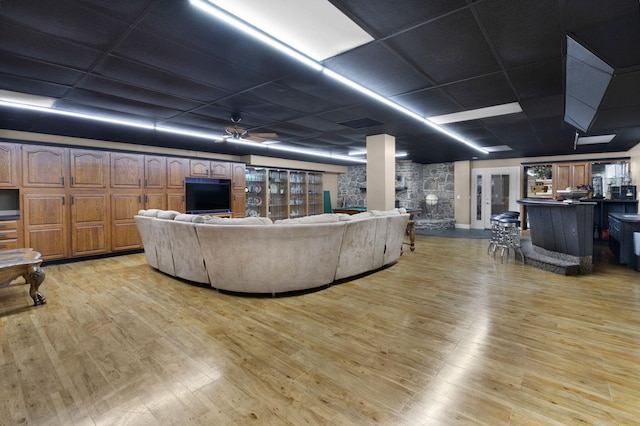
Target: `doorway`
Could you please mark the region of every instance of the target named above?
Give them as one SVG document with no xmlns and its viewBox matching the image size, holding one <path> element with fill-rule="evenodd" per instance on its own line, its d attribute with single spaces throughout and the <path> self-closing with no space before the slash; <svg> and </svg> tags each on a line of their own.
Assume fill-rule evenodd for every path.
<svg viewBox="0 0 640 426">
<path fill-rule="evenodd" d="M 500 168 L 472 169 L 472 188 L 471 217 L 472 227 L 478 229 L 491 229 L 490 219 L 492 215 L 508 211 L 519 211 L 519 206 L 516 201 L 520 195 L 520 182 L 519 178 L 520 172 L 520 167 L 504 167 Z"/>
</svg>

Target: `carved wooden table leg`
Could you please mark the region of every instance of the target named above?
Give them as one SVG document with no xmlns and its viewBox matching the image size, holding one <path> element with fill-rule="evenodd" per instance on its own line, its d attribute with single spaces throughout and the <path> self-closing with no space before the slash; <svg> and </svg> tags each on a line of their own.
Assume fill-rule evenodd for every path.
<svg viewBox="0 0 640 426">
<path fill-rule="evenodd" d="M 415 250 L 415 224 L 416 224 L 415 220 L 409 220 L 408 224 L 407 229 L 410 239 L 410 250 L 413 251 Z"/>
<path fill-rule="evenodd" d="M 41 305 L 46 303 L 46 298 L 38 290 L 45 278 L 45 274 L 40 267 L 42 261 L 40 258 L 40 253 L 28 248 L 22 248 L 11 250 L 0 250 L 0 287 L 8 286 L 13 280 L 21 276 L 25 279 L 26 283 L 30 284 L 30 288 L 29 293 L 36 306 Z"/>
<path fill-rule="evenodd" d="M 46 303 L 46 299 L 44 295 L 38 291 L 39 288 L 45 278 L 45 274 L 42 270 L 39 265 L 31 265 L 32 270 L 24 274 L 25 281 L 30 284 L 30 288 L 29 292 L 31 297 L 34 301 L 35 306 L 41 305 Z"/>
</svg>

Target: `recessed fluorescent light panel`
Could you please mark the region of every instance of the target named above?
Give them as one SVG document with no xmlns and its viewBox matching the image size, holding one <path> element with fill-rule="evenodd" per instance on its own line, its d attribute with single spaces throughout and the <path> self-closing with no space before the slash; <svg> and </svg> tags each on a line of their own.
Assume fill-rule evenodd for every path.
<svg viewBox="0 0 640 426">
<path fill-rule="evenodd" d="M 522 108 L 518 102 L 499 105 L 454 113 L 431 117 L 429 117 L 429 120 L 437 124 L 445 124 L 466 121 L 485 118 L 510 114 L 522 112 Z"/>
<path fill-rule="evenodd" d="M 576 145 L 600 144 L 608 143 L 615 138 L 616 134 L 609 134 L 611 135 L 589 136 L 578 137 Z"/>
<path fill-rule="evenodd" d="M 373 41 L 372 37 L 328 1 L 308 0 L 207 0 L 211 3 L 279 40 L 315 60 L 322 61 L 346 51 Z"/>
<path fill-rule="evenodd" d="M 491 153 L 491 152 L 495 152 L 508 151 L 513 150 L 508 146 L 504 145 L 500 145 L 498 146 L 493 146 L 483 147 L 485 150 Z"/>
<path fill-rule="evenodd" d="M 48 108 L 52 106 L 57 99 L 43 96 L 34 95 L 23 93 L 5 90 L 0 90 L 0 101 L 3 101 L 26 105 L 36 106 Z"/>
</svg>

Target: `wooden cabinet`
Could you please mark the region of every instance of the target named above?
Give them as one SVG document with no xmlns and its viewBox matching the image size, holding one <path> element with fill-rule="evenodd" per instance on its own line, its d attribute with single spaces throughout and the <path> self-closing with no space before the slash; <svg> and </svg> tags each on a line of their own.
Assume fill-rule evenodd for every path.
<svg viewBox="0 0 640 426">
<path fill-rule="evenodd" d="M 162 210 L 166 209 L 165 202 L 165 194 L 161 192 L 155 193 L 144 193 L 144 204 L 143 208 L 146 209 L 162 209 Z"/>
<path fill-rule="evenodd" d="M 18 152 L 15 145 L 11 144 L 0 143 L 0 187 L 7 188 L 16 188 L 18 185 L 18 167 L 17 154 Z"/>
<path fill-rule="evenodd" d="M 141 187 L 144 171 L 143 155 L 124 153 L 111 153 L 110 158 L 111 170 L 111 188 L 120 189 L 136 189 Z"/>
<path fill-rule="evenodd" d="M 230 169 L 232 182 L 231 183 L 232 192 L 231 195 L 231 209 L 233 217 L 245 217 L 247 209 L 247 198 L 246 175 L 245 177 L 246 168 L 244 163 L 230 163 Z"/>
<path fill-rule="evenodd" d="M 209 177 L 209 171 L 210 165 L 208 160 L 189 160 L 189 177 L 202 177 L 206 178 Z"/>
<path fill-rule="evenodd" d="M 61 147 L 31 144 L 18 144 L 0 142 L 0 187 L 5 191 L 15 191 L 20 207 L 20 219 L 0 221 L 0 248 L 31 247 L 40 252 L 45 261 L 141 249 L 142 245 L 135 222 L 134 217 L 140 209 L 168 209 L 185 212 L 185 181 L 188 176 L 231 180 L 231 205 L 233 216 L 242 217 L 246 214 L 245 164 L 207 159 L 206 160 L 112 151 L 78 147 Z"/>
<path fill-rule="evenodd" d="M 134 193 L 111 194 L 111 247 L 112 251 L 132 250 L 142 248 L 141 240 L 135 222 L 134 217 L 142 207 L 142 195 Z"/>
<path fill-rule="evenodd" d="M 0 223 L 0 250 L 15 249 L 19 247 L 18 230 L 18 220 L 2 220 Z"/>
<path fill-rule="evenodd" d="M 65 148 L 42 146 L 22 145 L 22 152 L 23 171 L 22 184 L 23 187 L 32 188 L 64 188 L 68 171 L 67 152 Z"/>
<path fill-rule="evenodd" d="M 109 199 L 105 193 L 100 194 L 88 193 L 79 193 L 71 196 L 71 255 L 75 257 L 101 254 L 108 253 L 110 248 L 109 240 L 110 236 L 108 215 L 109 211 L 108 206 Z"/>
<path fill-rule="evenodd" d="M 46 194 L 25 194 L 23 198 L 23 220 L 25 231 L 25 245 L 41 253 L 43 260 L 54 260 L 67 258 L 69 254 L 67 215 L 67 198 L 64 192 L 51 191 Z"/>
<path fill-rule="evenodd" d="M 177 211 L 183 213 L 186 211 L 185 197 L 184 193 L 167 193 L 167 209 Z"/>
<path fill-rule="evenodd" d="M 187 159 L 177 158 L 167 158 L 166 162 L 167 164 L 166 168 L 167 170 L 167 189 L 173 189 L 184 190 L 185 184 L 185 180 L 187 171 L 187 167 L 189 162 Z"/>
<path fill-rule="evenodd" d="M 189 176 L 192 177 L 208 178 L 229 179 L 231 178 L 231 167 L 229 162 L 213 161 L 207 160 L 193 159 L 189 161 Z"/>
<path fill-rule="evenodd" d="M 557 196 L 557 190 L 563 190 L 569 187 L 574 188 L 578 185 L 582 184 L 586 185 L 591 183 L 591 163 L 587 162 L 581 162 L 579 163 L 558 163 L 554 164 L 552 177 L 553 183 L 554 196 Z"/>
<path fill-rule="evenodd" d="M 166 164 L 165 157 L 155 156 L 148 156 L 144 155 L 144 187 L 150 189 L 165 189 L 165 184 Z"/>
<path fill-rule="evenodd" d="M 70 183 L 72 188 L 106 188 L 108 184 L 109 158 L 108 152 L 100 151 L 95 151 L 76 149 L 70 149 Z"/>
<path fill-rule="evenodd" d="M 232 178 L 231 177 L 231 166 L 229 162 L 210 161 L 210 178 L 228 179 Z"/>
</svg>

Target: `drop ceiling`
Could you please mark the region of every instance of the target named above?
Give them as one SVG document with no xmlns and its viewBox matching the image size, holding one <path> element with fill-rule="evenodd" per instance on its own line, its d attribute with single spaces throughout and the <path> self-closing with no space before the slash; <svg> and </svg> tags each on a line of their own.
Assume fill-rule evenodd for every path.
<svg viewBox="0 0 640 426">
<path fill-rule="evenodd" d="M 241 114 L 240 126 L 252 133 L 277 133 L 279 145 L 343 155 L 364 149 L 367 135 L 386 133 L 396 137 L 396 151 L 408 153 L 406 158 L 419 163 L 626 151 L 640 142 L 640 8 L 637 0 L 403 0 L 331 0 L 332 4 L 368 33 L 374 40 L 322 61 L 322 65 L 425 117 L 440 116 L 518 102 L 523 112 L 448 123 L 441 126 L 491 151 L 485 155 L 456 141 L 305 66 L 203 13 L 185 0 L 56 0 L 1 0 L 0 5 L 0 89 L 57 99 L 54 108 L 120 119 L 141 121 L 222 136 L 234 115 Z M 0 128 L 237 155 L 257 154 L 316 161 L 313 157 L 209 140 L 31 111 L 0 108 Z M 568 39 L 573 40 L 613 69 L 611 86 L 596 104 L 593 121 L 579 136 L 617 135 L 610 143 L 574 145 L 576 127 L 565 120 L 567 85 L 589 92 L 589 80 L 566 72 Z"/>
</svg>

